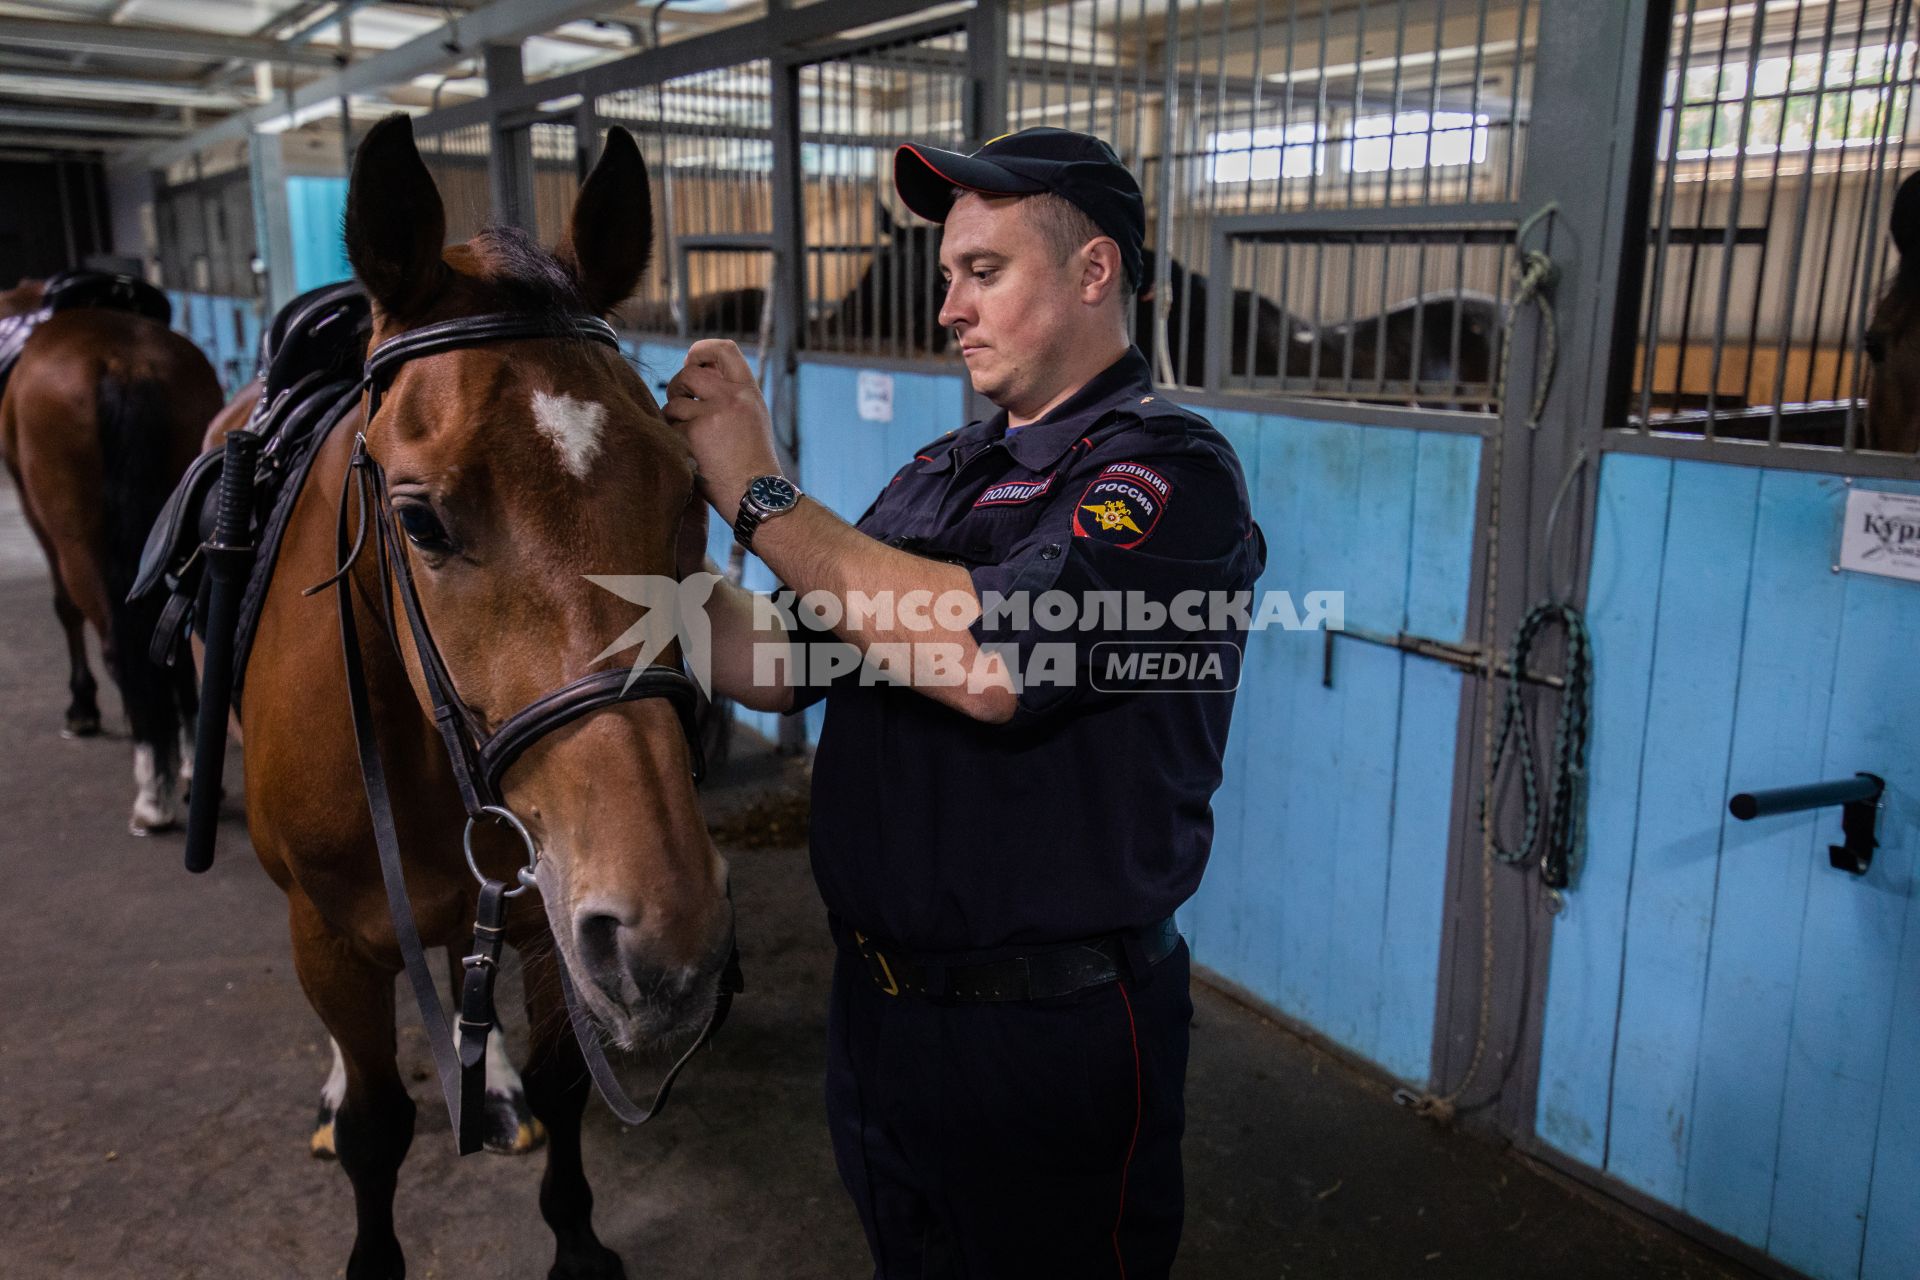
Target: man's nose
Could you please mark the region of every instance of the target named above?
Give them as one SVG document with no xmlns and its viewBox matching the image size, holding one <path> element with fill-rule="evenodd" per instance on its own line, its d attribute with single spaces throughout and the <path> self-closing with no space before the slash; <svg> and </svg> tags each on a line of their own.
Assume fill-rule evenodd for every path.
<svg viewBox="0 0 1920 1280">
<path fill-rule="evenodd" d="M 962 322 L 971 322 L 972 315 L 970 306 L 965 305 L 962 289 L 957 281 L 946 288 L 938 316 L 938 322 L 943 327 L 950 328 Z"/>
</svg>

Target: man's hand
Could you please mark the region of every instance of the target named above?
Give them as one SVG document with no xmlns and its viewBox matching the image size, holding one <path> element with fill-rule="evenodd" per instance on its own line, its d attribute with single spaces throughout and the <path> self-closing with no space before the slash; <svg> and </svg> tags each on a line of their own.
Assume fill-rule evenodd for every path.
<svg viewBox="0 0 1920 1280">
<path fill-rule="evenodd" d="M 708 339 L 692 344 L 683 367 L 669 382 L 664 417 L 684 432 L 698 467 L 698 484 L 702 496 L 726 519 L 732 520 L 748 485 L 755 477 L 780 472 L 769 413 L 749 365 L 733 341 Z"/>
</svg>

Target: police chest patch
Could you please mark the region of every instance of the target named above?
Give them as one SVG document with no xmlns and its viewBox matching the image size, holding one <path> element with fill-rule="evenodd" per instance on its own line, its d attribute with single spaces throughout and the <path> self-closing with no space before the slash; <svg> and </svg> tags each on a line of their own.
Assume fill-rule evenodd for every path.
<svg viewBox="0 0 1920 1280">
<path fill-rule="evenodd" d="M 989 486 L 972 505 L 976 508 L 1024 504 L 1042 496 L 1050 491 L 1055 475 L 1051 474 L 1042 479 L 1027 481 L 1007 481 Z"/>
<path fill-rule="evenodd" d="M 1135 463 L 1117 463 L 1104 468 L 1077 501 L 1073 522 L 1073 534 L 1125 548 L 1137 547 L 1151 535 L 1163 512 L 1172 487 L 1155 471 Z"/>
</svg>

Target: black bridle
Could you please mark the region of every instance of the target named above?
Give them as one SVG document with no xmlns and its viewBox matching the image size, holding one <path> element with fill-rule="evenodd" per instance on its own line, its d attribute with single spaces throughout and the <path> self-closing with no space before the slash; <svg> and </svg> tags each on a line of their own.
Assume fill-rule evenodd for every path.
<svg viewBox="0 0 1920 1280">
<path fill-rule="evenodd" d="M 386 492 L 385 471 L 369 452 L 364 431 L 357 437 L 341 491 L 337 530 L 338 570 L 306 594 L 334 586 L 357 751 L 396 937 L 421 1014 L 461 1155 L 480 1149 L 486 1038 L 497 1022 L 493 999 L 508 900 L 540 885 L 542 862 L 528 828 L 501 801 L 501 781 L 515 760 L 538 739 L 598 709 L 657 696 L 672 703 L 686 737 L 696 782 L 705 773 L 696 720 L 698 689 L 683 667 L 654 664 L 640 670 L 610 669 L 584 675 L 510 715 L 491 733 L 461 698 L 432 637 Z M 434 723 L 442 739 L 468 816 L 464 840 L 469 866 L 480 883 L 472 954 L 466 957 L 456 1049 L 418 931 L 405 883 L 390 790 L 378 748 L 351 593 L 352 571 L 371 535 L 386 633 L 398 652 L 403 640 L 391 603 L 396 594 L 427 687 Z M 576 314 L 554 317 L 495 314 L 440 322 L 390 338 L 370 351 L 365 365 L 366 423 L 370 425 L 388 385 L 406 362 L 494 341 L 538 339 L 587 340 L 618 348 L 613 328 L 597 317 Z M 737 949 L 730 948 L 713 1011 L 699 1036 L 671 1067 L 647 1108 L 632 1103 L 607 1063 L 591 1019 L 579 1001 L 563 956 L 555 957 L 572 1027 L 593 1079 L 610 1109 L 626 1124 L 644 1124 L 663 1108 L 677 1075 L 720 1027 L 741 984 Z M 528 855 L 514 888 L 481 872 L 472 852 L 473 830 L 482 821 L 500 821 L 519 836 Z M 349 498 L 359 513 L 349 539 Z"/>
</svg>

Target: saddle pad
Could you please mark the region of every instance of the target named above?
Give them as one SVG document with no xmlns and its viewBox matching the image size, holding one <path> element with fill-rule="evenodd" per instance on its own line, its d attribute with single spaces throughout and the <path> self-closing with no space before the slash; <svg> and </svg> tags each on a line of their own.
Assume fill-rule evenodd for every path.
<svg viewBox="0 0 1920 1280">
<path fill-rule="evenodd" d="M 55 313 L 76 308 L 99 308 L 129 312 L 166 324 L 171 324 L 172 306 L 164 292 L 142 279 L 129 275 L 81 270 L 61 273 L 49 279 L 45 287 L 45 306 Z"/>
</svg>

